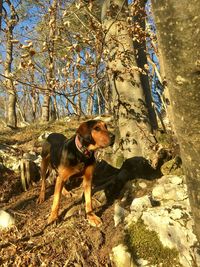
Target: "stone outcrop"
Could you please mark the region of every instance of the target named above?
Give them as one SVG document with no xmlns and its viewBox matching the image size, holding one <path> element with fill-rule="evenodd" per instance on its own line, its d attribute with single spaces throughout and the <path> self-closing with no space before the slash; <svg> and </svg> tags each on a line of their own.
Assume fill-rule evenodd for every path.
<svg viewBox="0 0 200 267">
<path fill-rule="evenodd" d="M 159 179 L 158 179 L 150 193 L 142 196 L 134 198 L 130 206 L 130 211 L 128 215 L 125 219 L 126 228 L 133 224 L 137 223 L 141 221 L 149 231 L 155 232 L 162 244 L 164 248 L 175 249 L 177 252 L 179 264 L 184 267 L 200 266 L 200 256 L 197 250 L 197 240 L 195 235 L 193 232 L 193 224 L 185 180 L 185 176 L 170 175 L 166 175 Z M 117 203 L 116 214 L 114 215 L 115 221 L 119 222 L 123 220 L 123 217 L 119 218 L 119 214 L 125 214 L 122 210 L 124 205 L 122 199 L 121 203 Z M 137 264 L 140 266 L 146 266 L 150 267 L 156 265 L 152 265 L 149 261 L 143 258 L 143 259 L 137 259 Z M 123 247 L 123 251 L 127 253 L 128 249 Z M 145 180 L 140 183 L 144 187 Z M 117 259 L 114 260 L 117 266 L 120 267 L 117 263 Z M 141 235 L 141 241 L 143 238 L 142 233 Z M 149 244 L 151 247 L 151 240 Z M 134 230 L 132 234 L 134 235 Z"/>
</svg>

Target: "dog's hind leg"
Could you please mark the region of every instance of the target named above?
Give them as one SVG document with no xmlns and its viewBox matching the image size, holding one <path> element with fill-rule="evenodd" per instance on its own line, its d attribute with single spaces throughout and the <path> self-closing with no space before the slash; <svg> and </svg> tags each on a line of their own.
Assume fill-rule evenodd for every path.
<svg viewBox="0 0 200 267">
<path fill-rule="evenodd" d="M 41 189 L 39 197 L 37 201 L 38 204 L 41 204 L 45 199 L 45 195 L 46 187 L 45 183 L 47 171 L 50 163 L 50 157 L 48 154 L 47 156 L 42 158 L 40 170 L 41 174 Z"/>
</svg>

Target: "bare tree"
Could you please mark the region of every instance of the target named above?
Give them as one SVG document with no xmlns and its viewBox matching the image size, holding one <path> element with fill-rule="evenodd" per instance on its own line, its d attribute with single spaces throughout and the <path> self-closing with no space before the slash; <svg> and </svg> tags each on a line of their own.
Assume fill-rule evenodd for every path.
<svg viewBox="0 0 200 267">
<path fill-rule="evenodd" d="M 200 6 L 200 1 L 196 0 L 189 1 L 185 0 L 180 1 L 172 0 L 157 1 L 153 0 L 153 8 L 158 34 L 158 38 L 169 89 L 169 91 L 173 114 L 173 125 L 180 145 L 182 158 L 186 176 L 190 202 L 195 223 L 195 228 L 198 240 L 200 241 L 200 155 L 200 110 L 199 106 L 200 100 L 200 84 L 199 80 L 200 68 L 200 48 L 199 50 L 200 36 L 199 32 L 200 18 L 199 14 Z"/>
<path fill-rule="evenodd" d="M 6 87 L 8 95 L 8 112 L 7 125 L 14 128 L 17 126 L 16 105 L 16 93 L 14 85 L 12 78 L 12 72 L 13 52 L 13 30 L 16 25 L 18 21 L 18 17 L 15 9 L 11 2 L 9 0 L 5 0 L 9 8 L 9 10 L 10 16 L 5 8 L 3 8 L 4 12 L 4 17 L 6 24 L 6 30 L 5 28 L 6 36 L 6 58 L 4 67 L 4 71 L 6 78 L 7 76 L 6 83 Z"/>
</svg>

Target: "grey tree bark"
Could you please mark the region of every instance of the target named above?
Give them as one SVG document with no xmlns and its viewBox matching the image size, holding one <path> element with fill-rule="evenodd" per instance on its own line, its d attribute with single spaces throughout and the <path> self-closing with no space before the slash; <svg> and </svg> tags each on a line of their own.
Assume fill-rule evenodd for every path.
<svg viewBox="0 0 200 267">
<path fill-rule="evenodd" d="M 150 122 L 153 129 L 156 130 L 158 129 L 158 124 L 154 107 L 151 90 L 149 82 L 149 78 L 147 73 L 143 72 L 144 73 L 140 73 L 140 76 L 142 87 L 144 90 L 145 98 L 147 106 Z M 134 42 L 135 55 L 136 53 L 137 57 L 136 58 L 138 67 L 144 69 L 144 66 L 148 66 L 147 57 L 147 53 L 146 38 L 142 37 L 140 41 L 136 39 Z M 141 0 L 137 2 L 138 7 L 137 7 L 140 11 L 134 18 L 134 22 L 138 24 L 139 25 L 141 30 L 145 33 L 146 29 L 146 25 L 145 8 L 146 0 Z"/>
<path fill-rule="evenodd" d="M 195 223 L 195 231 L 200 242 L 200 44 L 200 0 L 194 0 L 189 1 L 185 0 L 180 1 L 172 0 L 162 0 L 164 1 L 153 0 L 152 3 L 158 34 L 159 47 L 160 47 L 162 54 L 164 66 L 168 84 L 173 114 L 173 124 L 180 146 L 183 163 L 185 170 L 190 202 Z"/>
<path fill-rule="evenodd" d="M 140 156 L 150 160 L 154 155 L 153 147 L 155 144 L 155 140 L 151 132 L 151 126 L 144 93 L 141 81 L 141 69 L 138 67 L 134 52 L 132 36 L 129 30 L 129 25 L 127 21 L 128 12 L 127 7 L 127 2 L 123 0 L 115 0 L 113 1 L 105 0 L 102 7 L 102 21 L 105 37 L 104 52 L 107 62 L 107 69 L 112 91 L 114 113 L 118 131 L 118 137 L 116 151 L 112 160 L 112 164 L 117 167 L 120 167 L 124 160 L 136 156 Z"/>
<path fill-rule="evenodd" d="M 3 0 L 0 0 L 0 29 L 1 31 L 1 27 L 2 15 L 2 10 L 3 4 Z"/>
<path fill-rule="evenodd" d="M 48 63 L 47 86 L 47 90 L 45 90 L 43 103 L 42 110 L 42 121 L 49 121 L 50 117 L 50 94 L 54 93 L 55 87 L 55 46 L 56 28 L 56 24 L 57 4 L 57 0 L 53 0 L 52 6 L 50 7 L 49 12 L 49 26 L 48 47 L 48 54 L 49 58 Z M 53 109 L 54 117 L 57 117 L 58 114 L 57 109 L 56 99 L 54 98 L 52 99 L 53 103 Z"/>
<path fill-rule="evenodd" d="M 16 128 L 17 124 L 16 105 L 16 93 L 12 78 L 12 72 L 13 52 L 13 42 L 12 44 L 13 36 L 13 31 L 15 26 L 16 26 L 18 19 L 17 14 L 13 6 L 10 1 L 6 1 L 9 7 L 10 13 L 10 18 L 9 18 L 6 10 L 4 10 L 5 12 L 5 16 L 4 16 L 6 24 L 6 58 L 4 67 L 4 71 L 5 75 L 9 79 L 6 79 L 6 87 L 8 95 L 7 120 L 7 124 L 9 127 Z"/>
</svg>

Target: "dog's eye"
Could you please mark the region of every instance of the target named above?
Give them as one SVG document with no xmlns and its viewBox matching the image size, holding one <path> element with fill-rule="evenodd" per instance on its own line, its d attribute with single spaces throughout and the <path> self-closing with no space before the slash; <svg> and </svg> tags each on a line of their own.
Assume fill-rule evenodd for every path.
<svg viewBox="0 0 200 267">
<path fill-rule="evenodd" d="M 94 129 L 97 131 L 100 131 L 102 129 L 98 126 L 97 125 Z"/>
</svg>

